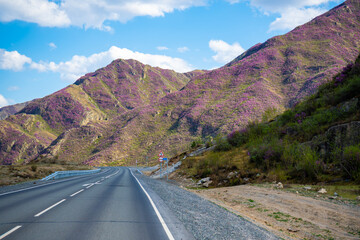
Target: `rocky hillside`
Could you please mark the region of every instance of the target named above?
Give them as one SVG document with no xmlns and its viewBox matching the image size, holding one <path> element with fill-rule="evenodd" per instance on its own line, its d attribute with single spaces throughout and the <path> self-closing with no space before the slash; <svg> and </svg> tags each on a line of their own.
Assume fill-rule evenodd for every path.
<svg viewBox="0 0 360 240">
<path fill-rule="evenodd" d="M 4 164 L 27 162 L 37 157 L 40 152 L 47 147 L 60 135 L 62 136 L 73 129 L 83 126 L 99 123 L 105 126 L 109 119 L 137 107 L 155 102 L 167 94 L 181 89 L 190 80 L 188 75 L 177 73 L 173 71 L 150 67 L 134 60 L 116 60 L 106 67 L 84 76 L 73 84 L 55 93 L 41 99 L 37 99 L 30 102 L 18 113 L 0 122 L 0 158 Z M 200 72 L 188 73 L 193 76 L 201 73 Z"/>
<path fill-rule="evenodd" d="M 349 0 L 324 14 L 284 35 L 272 38 L 262 44 L 257 44 L 230 63 L 221 68 L 210 71 L 196 71 L 185 74 L 179 74 L 172 71 L 149 67 L 135 61 L 118 60 L 106 67 L 81 78 L 73 85 L 45 98 L 35 101 L 24 109 L 15 118 L 22 114 L 40 117 L 57 139 L 49 146 L 23 129 L 20 125 L 12 123 L 12 127 L 25 133 L 39 145 L 38 149 L 45 148 L 37 158 L 37 161 L 73 161 L 91 165 L 131 163 L 136 159 L 145 161 L 145 155 L 155 160 L 158 151 L 163 150 L 169 156 L 186 149 L 194 139 L 231 131 L 242 128 L 249 122 L 261 118 L 263 113 L 271 109 L 275 112 L 281 112 L 293 105 L 305 96 L 314 93 L 321 84 L 328 81 L 344 67 L 356 59 L 360 48 L 360 3 L 356 0 Z M 1 139 L 6 139 L 7 144 L 0 144 L 0 158 L 8 153 L 11 144 L 17 145 L 18 141 L 5 131 Z M 9 127 L 10 121 L 0 122 L 0 128 Z M 25 158 L 29 160 L 38 154 L 38 150 Z M 9 157 L 10 162 L 16 160 Z M 25 146 L 20 142 L 19 147 Z"/>
<path fill-rule="evenodd" d="M 318 92 L 277 117 L 269 122 L 252 124 L 239 131 L 235 131 L 228 135 L 226 139 L 218 137 L 215 149 L 201 157 L 187 158 L 184 163 L 184 172 L 196 178 L 211 177 L 214 186 L 244 183 L 244 179 L 254 181 L 265 180 L 287 182 L 330 182 L 336 179 L 349 181 L 360 182 L 360 55 L 356 62 L 345 67 L 341 73 L 335 76 L 333 80 L 321 86 Z"/>
<path fill-rule="evenodd" d="M 24 102 L 26 103 L 23 103 L 7 106 L 0 108 L 0 120 L 3 120 L 7 118 L 8 116 L 13 115 L 23 109 L 29 102 Z"/>
</svg>

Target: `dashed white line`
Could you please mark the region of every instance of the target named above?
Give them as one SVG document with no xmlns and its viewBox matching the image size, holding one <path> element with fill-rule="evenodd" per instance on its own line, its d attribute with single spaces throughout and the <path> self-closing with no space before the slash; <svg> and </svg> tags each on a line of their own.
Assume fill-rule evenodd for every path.
<svg viewBox="0 0 360 240">
<path fill-rule="evenodd" d="M 65 199 L 62 200 L 58 202 L 46 209 L 35 215 L 34 217 L 38 217 L 44 213 L 48 211 L 58 205 L 67 200 Z"/>
<path fill-rule="evenodd" d="M 83 189 L 80 190 L 76 192 L 69 196 L 72 197 L 82 192 L 83 191 L 85 190 Z"/>
<path fill-rule="evenodd" d="M 130 171 L 132 175 L 138 183 L 141 188 L 142 189 L 149 200 L 159 220 L 163 227 L 165 232 L 170 240 L 175 240 L 173 236 L 165 222 L 157 208 L 150 196 L 139 181 L 132 172 L 133 171 L 129 170 Z"/>
<path fill-rule="evenodd" d="M 0 240 L 4 238 L 17 230 L 23 226 L 19 225 L 15 227 L 7 232 L 0 236 Z"/>
<path fill-rule="evenodd" d="M 95 184 L 90 184 L 90 185 L 85 188 L 87 189 L 93 186 Z"/>
</svg>

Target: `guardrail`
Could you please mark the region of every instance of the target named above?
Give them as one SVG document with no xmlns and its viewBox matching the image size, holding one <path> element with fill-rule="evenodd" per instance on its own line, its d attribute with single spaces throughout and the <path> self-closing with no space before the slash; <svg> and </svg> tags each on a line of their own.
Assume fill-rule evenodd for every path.
<svg viewBox="0 0 360 240">
<path fill-rule="evenodd" d="M 96 173 L 101 171 L 101 169 L 96 169 L 94 170 L 82 170 L 64 171 L 59 171 L 55 172 L 52 174 L 48 176 L 40 180 L 42 181 L 52 180 L 74 176 L 83 175 Z"/>
</svg>

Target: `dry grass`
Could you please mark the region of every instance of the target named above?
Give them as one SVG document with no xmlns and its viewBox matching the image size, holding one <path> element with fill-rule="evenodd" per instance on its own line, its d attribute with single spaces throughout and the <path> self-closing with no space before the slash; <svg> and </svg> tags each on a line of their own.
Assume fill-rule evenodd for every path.
<svg viewBox="0 0 360 240">
<path fill-rule="evenodd" d="M 55 172 L 55 171 L 78 170 L 88 170 L 92 168 L 88 166 L 70 165 L 46 164 L 33 164 L 31 165 L 18 165 L 4 166 L 0 166 L 0 186 L 17 184 L 22 182 L 38 180 Z"/>
</svg>

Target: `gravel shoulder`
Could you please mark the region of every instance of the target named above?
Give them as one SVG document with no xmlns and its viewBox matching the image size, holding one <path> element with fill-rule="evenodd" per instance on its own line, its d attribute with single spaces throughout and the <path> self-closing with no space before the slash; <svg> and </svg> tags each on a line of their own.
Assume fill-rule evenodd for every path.
<svg viewBox="0 0 360 240">
<path fill-rule="evenodd" d="M 135 172 L 136 176 L 143 185 L 149 192 L 151 196 L 161 208 L 165 207 L 174 218 L 169 218 L 165 215 L 164 218 L 170 219 L 169 227 L 172 232 L 174 228 L 184 226 L 188 234 L 195 239 L 209 239 L 213 240 L 222 239 L 226 240 L 251 239 L 279 239 L 276 235 L 245 219 L 224 208 L 213 203 L 198 195 L 181 188 L 173 182 L 164 180 L 155 180 Z M 181 222 L 171 222 L 177 220 Z M 181 239 L 190 239 L 185 237 Z"/>
<path fill-rule="evenodd" d="M 249 219 L 279 236 L 286 239 L 360 239 L 360 205 L 344 204 L 336 201 L 332 202 L 299 195 L 281 190 L 250 185 L 240 185 L 238 186 L 209 189 L 189 190 L 192 192 Z"/>
</svg>

